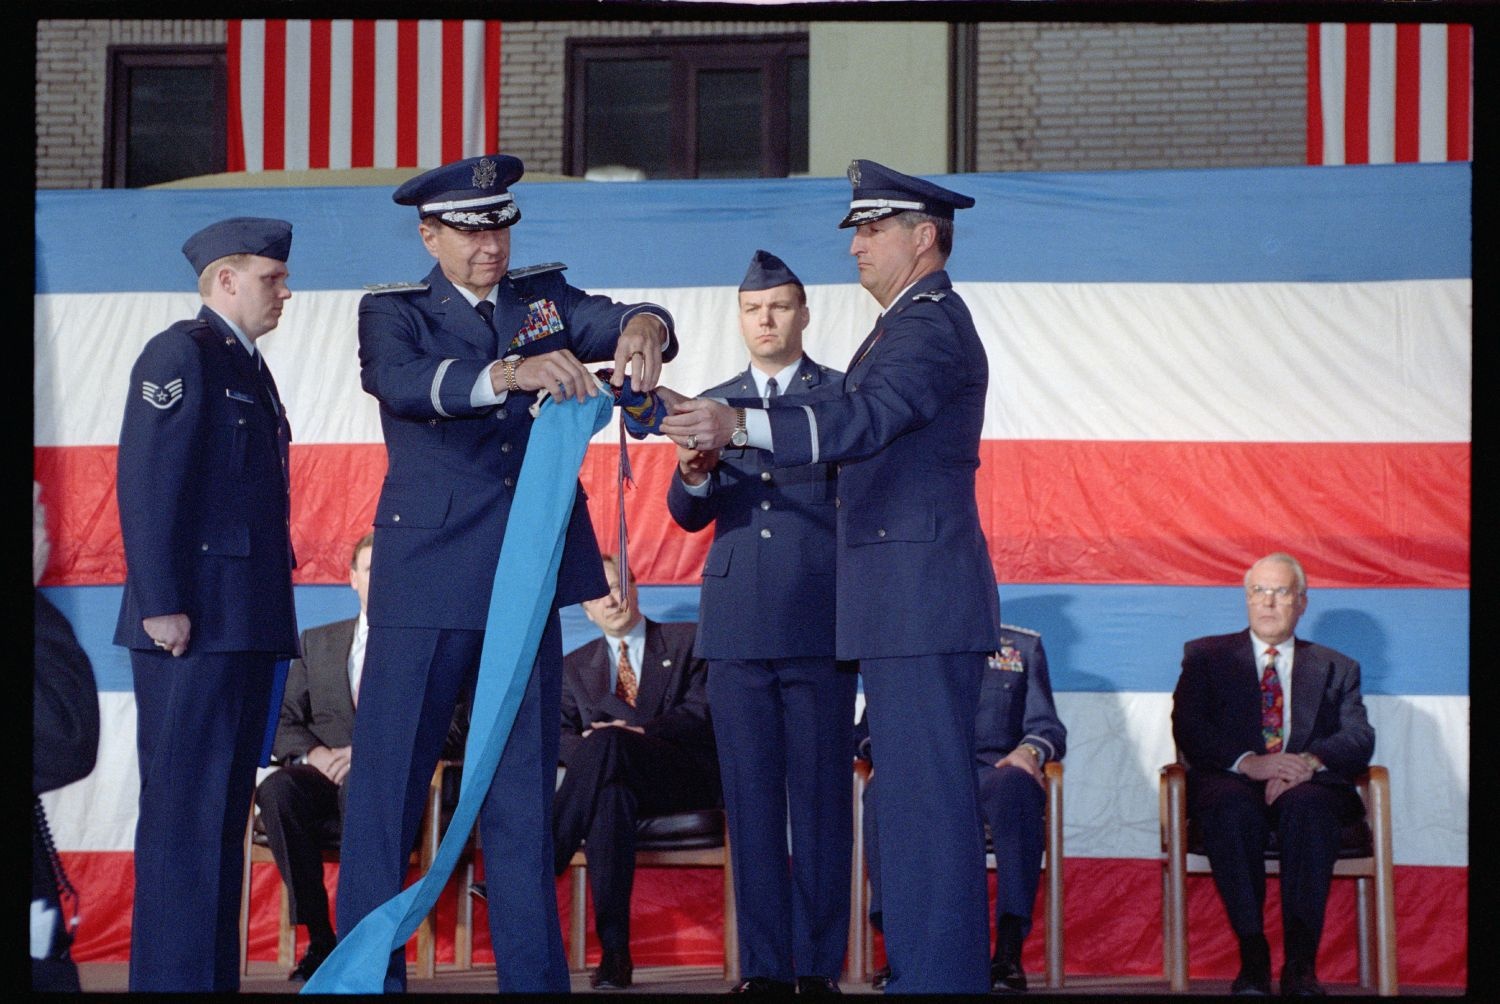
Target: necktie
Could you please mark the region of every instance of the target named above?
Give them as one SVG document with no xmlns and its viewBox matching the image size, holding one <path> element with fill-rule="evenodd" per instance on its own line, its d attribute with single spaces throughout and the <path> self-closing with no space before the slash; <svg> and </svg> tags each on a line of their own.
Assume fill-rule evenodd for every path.
<svg viewBox="0 0 1500 1004">
<path fill-rule="evenodd" d="M 638 680 L 630 660 L 627 641 L 623 639 L 620 642 L 617 680 L 615 694 L 634 708 L 638 690 Z"/>
<path fill-rule="evenodd" d="M 1268 649 L 1266 655 L 1267 659 L 1261 680 L 1262 704 L 1262 732 L 1267 753 L 1275 753 L 1281 751 L 1283 744 L 1282 724 L 1284 700 L 1282 687 L 1276 667 L 1277 650 L 1273 647 Z"/>
<path fill-rule="evenodd" d="M 478 301 L 476 308 L 487 324 L 493 327 L 493 316 L 495 309 L 495 304 L 486 299 Z"/>
<path fill-rule="evenodd" d="M 767 382 L 766 393 L 766 402 L 768 403 L 779 396 L 779 388 L 775 377 L 771 377 Z"/>
</svg>

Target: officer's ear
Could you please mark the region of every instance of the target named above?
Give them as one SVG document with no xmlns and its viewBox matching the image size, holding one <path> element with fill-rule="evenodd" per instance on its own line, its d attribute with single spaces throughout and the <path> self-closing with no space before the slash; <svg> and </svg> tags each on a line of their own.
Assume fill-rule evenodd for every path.
<svg viewBox="0 0 1500 1004">
<path fill-rule="evenodd" d="M 917 250 L 919 254 L 936 246 L 936 224 L 930 221 L 923 221 L 917 224 Z"/>
</svg>

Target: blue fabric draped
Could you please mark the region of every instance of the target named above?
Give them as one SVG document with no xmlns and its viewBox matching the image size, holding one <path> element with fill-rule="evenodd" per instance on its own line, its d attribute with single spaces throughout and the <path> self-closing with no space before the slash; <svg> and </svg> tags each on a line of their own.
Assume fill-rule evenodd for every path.
<svg viewBox="0 0 1500 1004">
<path fill-rule="evenodd" d="M 582 400 L 550 400 L 540 411 L 532 429 L 498 562 L 496 580 L 535 585 L 494 591 L 489 609 L 466 748 L 459 800 L 430 869 L 423 877 L 361 920 L 303 987 L 303 993 L 381 993 L 391 952 L 403 946 L 434 906 L 458 860 L 488 790 L 524 694 L 553 601 L 566 530 L 577 492 L 577 478 L 590 437 L 608 422 L 613 404 L 606 393 Z"/>
</svg>

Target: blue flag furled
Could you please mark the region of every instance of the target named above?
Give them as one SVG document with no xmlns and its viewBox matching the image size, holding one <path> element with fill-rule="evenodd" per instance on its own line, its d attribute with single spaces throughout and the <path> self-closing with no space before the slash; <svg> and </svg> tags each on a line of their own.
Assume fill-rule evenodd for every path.
<svg viewBox="0 0 1500 1004">
<path fill-rule="evenodd" d="M 590 437 L 608 422 L 613 403 L 608 393 L 581 400 L 552 400 L 538 415 L 532 429 L 497 566 L 496 578 L 511 583 L 532 583 L 532 587 L 494 591 L 488 613 L 458 802 L 428 874 L 369 914 L 346 935 L 303 988 L 303 993 L 381 993 L 391 953 L 403 946 L 435 904 L 455 866 L 486 795 L 528 683 L 545 625 L 551 612 L 567 526 L 577 493 L 577 477 Z"/>
</svg>

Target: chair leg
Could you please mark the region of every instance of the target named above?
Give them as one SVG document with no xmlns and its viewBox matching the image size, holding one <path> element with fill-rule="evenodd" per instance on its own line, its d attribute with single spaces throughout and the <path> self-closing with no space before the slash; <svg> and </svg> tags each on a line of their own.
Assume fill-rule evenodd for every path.
<svg viewBox="0 0 1500 1004">
<path fill-rule="evenodd" d="M 1188 985 L 1188 968 L 1186 924 L 1186 853 L 1184 825 L 1175 822 L 1167 828 L 1167 851 L 1163 879 L 1163 949 L 1165 974 L 1170 988 L 1173 992 L 1185 992 Z M 1179 785 L 1168 785 L 1168 820 L 1185 821 L 1185 807 L 1181 802 L 1185 792 Z"/>
<path fill-rule="evenodd" d="M 1373 984 L 1372 964 L 1373 906 L 1370 895 L 1370 880 L 1363 876 L 1355 876 L 1356 896 L 1356 909 L 1358 974 L 1359 984 L 1362 988 L 1370 988 Z"/>
<path fill-rule="evenodd" d="M 735 984 L 741 980 L 737 930 L 737 909 L 735 895 L 730 840 L 726 824 L 723 849 L 724 917 L 724 979 Z"/>
<path fill-rule="evenodd" d="M 581 972 L 586 969 L 586 912 L 587 878 L 586 866 L 582 864 L 574 864 L 569 867 L 572 900 L 570 912 L 568 947 L 568 962 L 570 971 Z"/>
<path fill-rule="evenodd" d="M 251 854 L 252 845 L 253 805 L 248 819 L 243 841 L 243 870 L 241 888 L 239 927 L 239 964 L 241 974 L 248 974 L 248 934 L 252 869 Z"/>
<path fill-rule="evenodd" d="M 866 929 L 868 925 L 868 893 L 864 873 L 865 848 L 863 839 L 862 798 L 863 782 L 856 771 L 853 775 L 853 827 L 851 863 L 849 935 L 847 944 L 846 980 L 861 983 L 868 979 L 869 961 L 866 949 Z"/>
<path fill-rule="evenodd" d="M 473 897 L 468 893 L 473 884 L 474 867 L 472 859 L 465 862 L 458 894 L 454 939 L 455 953 L 455 966 L 462 971 L 472 970 Z"/>
<path fill-rule="evenodd" d="M 433 917 L 436 909 L 434 905 L 434 911 L 429 913 L 420 923 L 417 932 L 417 962 L 416 975 L 421 978 L 431 979 L 435 974 L 435 925 Z"/>
<path fill-rule="evenodd" d="M 291 923 L 289 906 L 290 892 L 283 881 L 280 886 L 280 902 L 278 928 L 278 964 L 283 968 L 295 965 L 296 934 L 295 929 Z"/>
<path fill-rule="evenodd" d="M 1060 855 L 1054 864 L 1050 856 L 1047 866 L 1046 941 L 1046 986 L 1053 989 L 1063 987 L 1065 980 L 1063 963 L 1064 947 L 1062 860 Z"/>
</svg>

